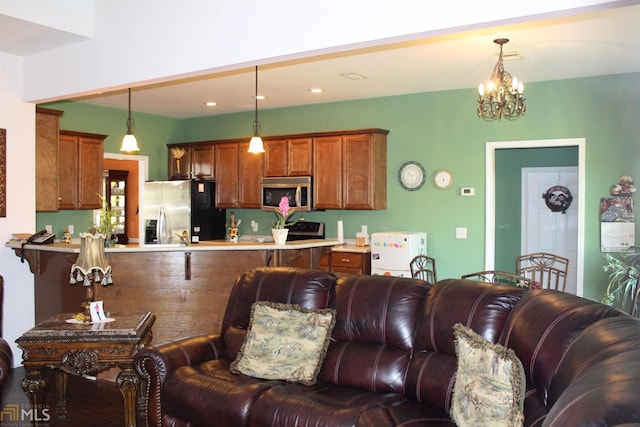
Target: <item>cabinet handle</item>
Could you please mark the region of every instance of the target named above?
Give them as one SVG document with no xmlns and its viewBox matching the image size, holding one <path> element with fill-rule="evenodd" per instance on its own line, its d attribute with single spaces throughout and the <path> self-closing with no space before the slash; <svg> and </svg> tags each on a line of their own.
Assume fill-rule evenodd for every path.
<svg viewBox="0 0 640 427">
<path fill-rule="evenodd" d="M 191 280 L 191 252 L 186 252 L 184 253 L 185 259 L 185 280 Z"/>
<path fill-rule="evenodd" d="M 345 263 L 350 263 L 350 259 L 346 258 L 341 258 L 341 261 Z"/>
</svg>

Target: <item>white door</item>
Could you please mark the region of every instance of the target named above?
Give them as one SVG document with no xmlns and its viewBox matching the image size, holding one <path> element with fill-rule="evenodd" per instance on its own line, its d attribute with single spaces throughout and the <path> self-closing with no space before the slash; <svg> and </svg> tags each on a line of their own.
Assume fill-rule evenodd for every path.
<svg viewBox="0 0 640 427">
<path fill-rule="evenodd" d="M 522 202 L 521 253 L 544 252 L 552 253 L 569 259 L 569 267 L 566 291 L 573 294 L 577 294 L 577 276 L 576 269 L 577 263 L 578 229 L 578 167 L 538 167 L 522 169 Z M 565 213 L 552 211 L 548 206 L 543 195 L 556 186 L 567 188 L 573 198 Z"/>
</svg>

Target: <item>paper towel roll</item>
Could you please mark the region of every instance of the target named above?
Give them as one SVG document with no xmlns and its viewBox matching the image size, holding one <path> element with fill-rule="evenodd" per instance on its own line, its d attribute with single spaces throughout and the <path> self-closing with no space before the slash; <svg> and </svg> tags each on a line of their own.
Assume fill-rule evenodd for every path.
<svg viewBox="0 0 640 427">
<path fill-rule="evenodd" d="M 338 220 L 337 225 L 337 238 L 339 242 L 340 243 L 344 243 L 344 235 L 343 222 L 342 220 Z"/>
</svg>

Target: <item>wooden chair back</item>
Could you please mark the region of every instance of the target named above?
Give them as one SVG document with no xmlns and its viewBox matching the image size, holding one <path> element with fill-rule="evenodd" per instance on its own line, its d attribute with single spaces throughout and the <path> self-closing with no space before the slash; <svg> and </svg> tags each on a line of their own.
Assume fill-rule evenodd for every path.
<svg viewBox="0 0 640 427">
<path fill-rule="evenodd" d="M 410 269 L 412 277 L 413 278 L 424 280 L 432 284 L 437 282 L 437 278 L 435 260 L 434 258 L 424 255 L 416 255 L 410 262 Z"/>
<path fill-rule="evenodd" d="M 532 286 L 547 289 L 553 289 L 561 291 L 566 291 L 566 282 L 568 271 L 569 259 L 554 254 L 543 252 L 537 252 L 518 256 L 516 259 L 516 274 L 530 279 L 534 282 Z"/>
</svg>

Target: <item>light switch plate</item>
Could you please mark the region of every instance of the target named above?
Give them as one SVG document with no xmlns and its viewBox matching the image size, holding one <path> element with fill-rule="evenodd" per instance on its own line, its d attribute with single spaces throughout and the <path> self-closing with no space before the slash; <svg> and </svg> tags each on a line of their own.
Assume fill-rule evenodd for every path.
<svg viewBox="0 0 640 427">
<path fill-rule="evenodd" d="M 465 227 L 456 227 L 456 238 L 459 239 L 466 239 L 467 237 L 467 228 Z"/>
</svg>

